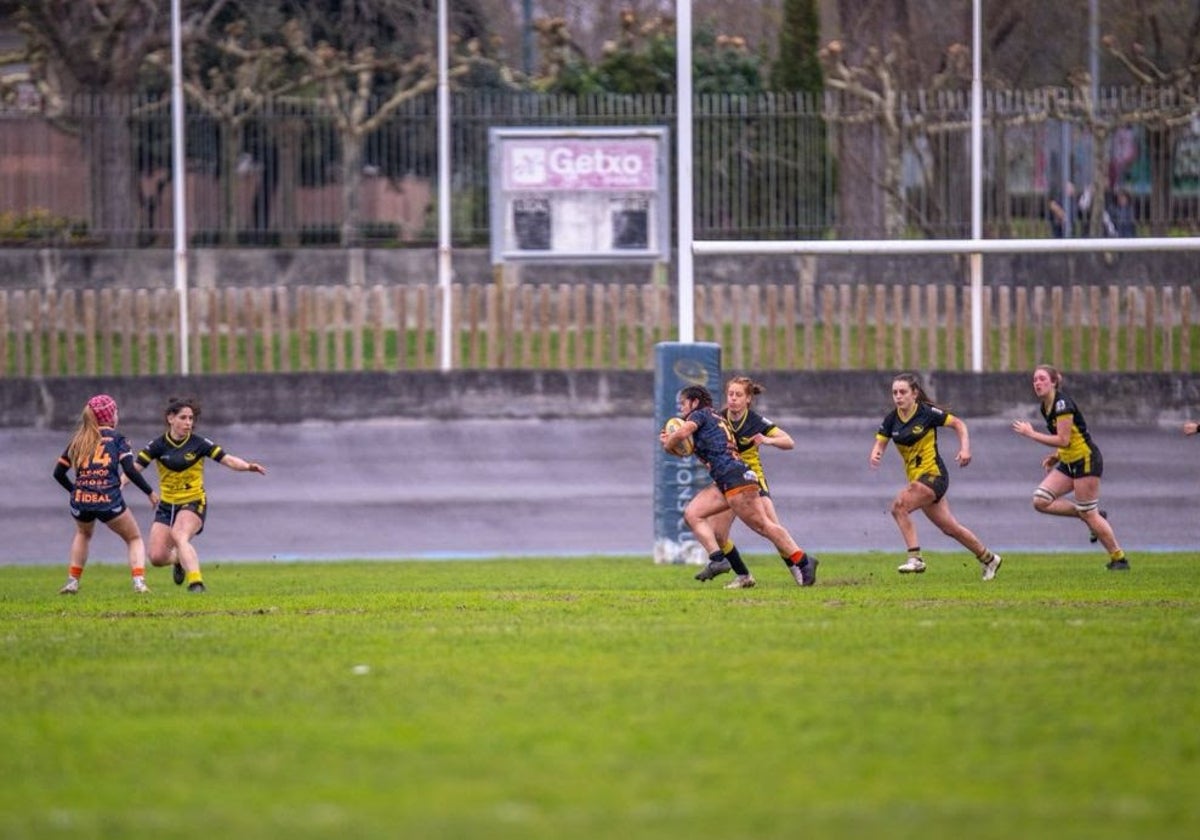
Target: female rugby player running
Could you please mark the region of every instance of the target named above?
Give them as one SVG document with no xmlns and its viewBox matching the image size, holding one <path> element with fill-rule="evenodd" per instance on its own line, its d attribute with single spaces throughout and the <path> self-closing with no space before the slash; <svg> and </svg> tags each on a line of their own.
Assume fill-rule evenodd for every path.
<svg viewBox="0 0 1200 840">
<path fill-rule="evenodd" d="M 803 551 L 783 526 L 772 521 L 758 492 L 759 486 L 756 474 L 736 453 L 736 444 L 728 424 L 714 409 L 710 392 L 701 386 L 688 386 L 679 392 L 678 405 L 683 422 L 676 431 L 660 433 L 660 443 L 669 453 L 678 442 L 689 436 L 693 438 L 696 456 L 706 467 L 722 497 L 694 507 L 690 503 L 684 517 L 696 538 L 709 554 L 710 563 L 719 564 L 726 559 L 708 518 L 719 513 L 727 505 L 736 517 L 757 533 L 771 541 L 785 562 L 797 583 L 802 586 L 812 586 L 816 581 L 817 558 Z M 737 577 L 724 588 L 737 589 L 753 587 L 756 582 L 741 558 L 728 558 Z"/>
<path fill-rule="evenodd" d="M 746 376 L 734 376 L 726 382 L 726 406 L 720 413 L 733 433 L 739 455 L 756 474 L 759 485 L 759 492 L 771 522 L 780 523 L 771 497 L 759 453 L 759 446 L 773 446 L 782 450 L 792 450 L 795 444 L 790 435 L 771 421 L 752 409 L 753 398 L 764 391 L 763 386 Z M 715 485 L 709 483 L 688 505 L 711 506 L 715 503 L 725 504 L 721 512 L 709 518 L 719 545 L 726 557 L 721 563 L 710 563 L 695 575 L 695 580 L 706 581 L 731 570 L 733 559 L 740 560 L 740 553 L 730 537 L 734 514 Z"/>
<path fill-rule="evenodd" d="M 1082 519 L 1109 554 L 1108 571 L 1127 571 L 1130 567 L 1124 552 L 1117 540 L 1104 512 L 1099 509 L 1100 482 L 1103 471 L 1103 457 L 1089 434 L 1084 416 L 1073 399 L 1062 390 L 1062 375 L 1056 368 L 1044 364 L 1036 367 L 1031 381 L 1048 433 L 1036 432 L 1028 421 L 1017 420 L 1012 423 L 1013 431 L 1038 443 L 1055 448 L 1055 453 L 1046 457 L 1041 464 L 1047 475 L 1034 491 L 1033 506 L 1040 513 Z M 1062 497 L 1073 492 L 1073 502 Z"/>
<path fill-rule="evenodd" d="M 896 569 L 901 573 L 923 573 L 926 569 L 911 513 L 919 510 L 944 533 L 957 541 L 975 555 L 982 567 L 982 580 L 993 580 L 1002 562 L 1001 556 L 989 550 L 974 533 L 957 521 L 945 497 L 949 484 L 949 477 L 937 446 L 936 428 L 949 425 L 959 437 L 959 450 L 955 459 L 961 468 L 971 462 L 969 435 L 966 425 L 962 420 L 934 405 L 928 398 L 914 373 L 900 373 L 893 379 L 892 397 L 895 408 L 885 416 L 878 429 L 868 462 L 873 469 L 878 467 L 889 441 L 894 441 L 904 461 L 908 484 L 895 498 L 891 506 L 891 513 L 906 544 L 908 559 Z"/>
<path fill-rule="evenodd" d="M 148 443 L 137 455 L 137 467 L 140 471 L 157 460 L 161 497 L 150 532 L 149 558 L 155 567 L 173 565 L 173 578 L 176 585 L 188 584 L 188 592 L 205 593 L 198 555 L 191 541 L 203 531 L 207 513 L 207 499 L 204 483 L 204 460 L 209 458 L 233 470 L 266 474 L 266 468 L 228 453 L 210 440 L 193 434 L 194 426 L 200 415 L 199 403 L 194 397 L 170 397 L 165 410 L 166 432 Z"/>
</svg>

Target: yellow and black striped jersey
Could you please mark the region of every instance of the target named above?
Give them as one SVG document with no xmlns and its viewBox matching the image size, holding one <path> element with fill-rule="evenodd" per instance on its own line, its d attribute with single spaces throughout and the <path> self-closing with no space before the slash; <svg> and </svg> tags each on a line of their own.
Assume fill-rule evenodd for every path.
<svg viewBox="0 0 1200 840">
<path fill-rule="evenodd" d="M 218 462 L 225 458 L 225 451 L 210 440 L 193 434 L 181 441 L 176 441 L 167 433 L 148 443 L 138 454 L 138 462 L 144 466 L 157 462 L 160 499 L 165 503 L 176 505 L 205 500 L 204 481 L 204 463 L 206 456 Z"/>
<path fill-rule="evenodd" d="M 772 421 L 749 409 L 740 419 L 734 419 L 728 409 L 723 409 L 721 413 L 728 423 L 734 435 L 738 452 L 743 461 L 754 470 L 761 486 L 765 489 L 767 485 L 759 454 L 759 448 L 754 442 L 754 437 L 758 434 L 769 435 L 778 427 Z"/>
<path fill-rule="evenodd" d="M 891 411 L 883 420 L 876 433 L 877 438 L 894 442 L 903 459 L 907 480 L 912 481 L 922 475 L 932 474 L 937 476 L 946 475 L 946 468 L 938 450 L 936 432 L 937 427 L 946 425 L 954 416 L 929 403 L 919 403 L 908 418 L 901 418 L 898 409 Z"/>
<path fill-rule="evenodd" d="M 1043 407 L 1039 407 L 1050 435 L 1057 435 L 1057 426 L 1059 418 L 1069 416 L 1072 422 L 1072 429 L 1067 445 L 1057 449 L 1057 455 L 1061 463 L 1072 463 L 1089 457 L 1096 448 L 1090 437 L 1085 420 L 1082 413 L 1072 398 L 1061 391 L 1056 390 L 1051 407 L 1048 411 Z"/>
</svg>

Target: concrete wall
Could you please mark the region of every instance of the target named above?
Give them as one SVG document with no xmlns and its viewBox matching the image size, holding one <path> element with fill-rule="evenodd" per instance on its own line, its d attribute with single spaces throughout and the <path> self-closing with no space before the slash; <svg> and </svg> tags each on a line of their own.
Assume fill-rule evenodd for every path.
<svg viewBox="0 0 1200 840">
<path fill-rule="evenodd" d="M 652 415 L 653 374 L 628 372 L 472 371 L 448 374 L 434 372 L 248 375 L 111 379 L 0 379 L 0 426 L 69 428 L 89 395 L 103 390 L 119 398 L 126 422 L 158 422 L 167 395 L 193 392 L 204 401 L 206 423 L 284 423 L 307 419 L 335 421 L 387 417 L 612 417 Z M 431 249 L 199 249 L 191 254 L 189 283 L 198 288 L 220 286 L 435 282 L 437 254 Z M 172 287 L 173 255 L 169 249 L 114 250 L 0 249 L 0 289 L 31 288 Z M 697 281 L 912 282 L 963 282 L 961 259 L 948 257 L 708 258 L 696 260 Z M 1191 254 L 1006 255 L 984 260 L 988 280 L 1022 284 L 1161 282 L 1177 285 L 1200 279 L 1200 265 Z M 874 416 L 888 408 L 889 372 L 795 372 L 763 375 L 768 389 L 759 406 L 779 417 Z M 1103 412 L 1107 421 L 1165 422 L 1200 414 L 1200 376 L 1187 373 L 1071 376 L 1070 386 L 1092 412 Z M 969 417 L 1003 416 L 1032 410 L 1027 374 L 932 373 L 925 378 L 934 398 Z M 525 283 L 576 281 L 645 282 L 655 270 L 651 265 L 524 266 L 510 270 Z M 459 282 L 490 282 L 495 278 L 484 249 L 455 251 L 454 269 Z"/>
<path fill-rule="evenodd" d="M 0 426 L 67 429 L 73 426 L 89 395 L 110 392 L 119 402 L 123 423 L 141 426 L 159 424 L 167 396 L 192 393 L 201 399 L 205 424 L 282 423 L 398 418 L 504 418 L 611 417 L 616 422 L 654 415 L 652 372 L 471 371 L 446 373 L 432 372 L 246 375 L 219 375 L 187 377 L 0 379 Z M 1094 422 L 1175 423 L 1200 416 L 1200 374 L 1068 375 L 1068 386 Z M 758 408 L 778 418 L 881 417 L 890 407 L 890 372 L 769 373 L 760 378 L 768 390 L 758 401 Z M 1034 404 L 1028 374 L 921 373 L 928 390 L 938 402 L 968 418 L 1033 417 Z"/>
<path fill-rule="evenodd" d="M 193 249 L 189 263 L 189 285 L 198 289 L 218 286 L 435 283 L 437 279 L 436 249 L 211 249 Z M 860 257 L 704 257 L 695 259 L 696 283 L 729 282 L 788 282 L 799 279 L 825 283 L 961 283 L 966 281 L 964 257 L 913 255 Z M 43 288 L 81 289 L 111 287 L 173 288 L 174 255 L 170 249 L 115 250 L 83 250 L 0 248 L 0 289 Z M 1176 286 L 1200 280 L 1200 264 L 1191 253 L 1167 253 L 1007 255 L 986 256 L 984 263 L 986 281 L 1015 285 L 1089 285 L 1162 283 Z M 530 283 L 593 282 L 647 282 L 657 271 L 651 264 L 584 264 L 506 266 L 509 277 Z M 486 283 L 496 279 L 486 249 L 457 249 L 452 256 L 455 282 Z M 673 282 L 674 263 L 662 271 Z"/>
</svg>

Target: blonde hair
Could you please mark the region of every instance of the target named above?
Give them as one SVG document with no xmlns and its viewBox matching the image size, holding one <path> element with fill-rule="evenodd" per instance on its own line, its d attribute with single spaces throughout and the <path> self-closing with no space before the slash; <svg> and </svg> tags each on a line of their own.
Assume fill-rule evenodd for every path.
<svg viewBox="0 0 1200 840">
<path fill-rule="evenodd" d="M 752 379 L 748 376 L 742 375 L 738 375 L 728 379 L 725 386 L 726 392 L 731 385 L 740 385 L 751 399 L 765 391 L 765 387 Z"/>
<path fill-rule="evenodd" d="M 94 412 L 89 405 L 85 405 L 78 424 L 67 448 L 68 458 L 71 464 L 77 471 L 89 462 L 100 443 L 101 437 L 100 427 Z"/>
<path fill-rule="evenodd" d="M 1047 373 L 1056 388 L 1062 385 L 1063 377 L 1062 373 L 1054 366 L 1047 364 L 1040 364 L 1035 367 L 1035 371 L 1039 370 Z"/>
</svg>

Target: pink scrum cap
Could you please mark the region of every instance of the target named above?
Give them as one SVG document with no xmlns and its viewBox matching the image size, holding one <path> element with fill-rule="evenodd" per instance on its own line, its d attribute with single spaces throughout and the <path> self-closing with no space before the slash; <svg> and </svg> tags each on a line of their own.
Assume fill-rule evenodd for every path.
<svg viewBox="0 0 1200 840">
<path fill-rule="evenodd" d="M 98 424 L 102 426 L 112 426 L 116 420 L 117 406 L 116 401 L 110 396 L 106 394 L 100 394 L 92 397 L 88 400 L 87 404 L 91 409 L 96 418 Z"/>
</svg>

